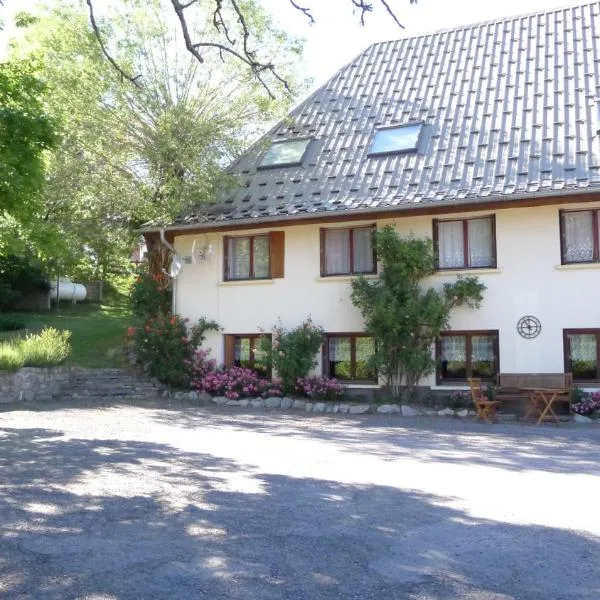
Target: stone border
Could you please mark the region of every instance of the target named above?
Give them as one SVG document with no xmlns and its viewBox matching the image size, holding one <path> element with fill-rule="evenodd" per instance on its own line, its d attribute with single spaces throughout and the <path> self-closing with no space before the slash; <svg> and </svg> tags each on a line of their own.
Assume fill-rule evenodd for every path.
<svg viewBox="0 0 600 600">
<path fill-rule="evenodd" d="M 212 396 L 195 391 L 187 392 L 173 392 L 165 391 L 162 396 L 172 398 L 176 400 L 190 400 L 197 401 L 204 406 L 214 404 L 220 406 L 248 408 L 258 408 L 300 411 L 310 413 L 337 414 L 395 414 L 406 417 L 427 416 L 455 417 L 466 418 L 475 416 L 475 411 L 464 408 L 456 410 L 448 407 L 441 409 L 425 409 L 404 404 L 387 404 L 340 402 L 315 402 L 302 398 L 282 397 L 284 398 L 275 397 L 234 400 L 221 396 Z"/>
<path fill-rule="evenodd" d="M 452 417 L 464 419 L 474 417 L 477 413 L 469 408 L 453 409 L 449 407 L 438 409 L 431 409 L 396 403 L 380 404 L 376 403 L 328 402 L 315 402 L 302 398 L 282 397 L 254 398 L 250 399 L 232 400 L 222 396 L 214 396 L 196 391 L 185 392 L 181 391 L 173 392 L 166 390 L 162 394 L 164 398 L 171 398 L 175 400 L 185 400 L 198 402 L 202 406 L 208 406 L 212 405 L 245 408 L 291 410 L 310 413 L 331 414 L 375 414 L 396 415 L 404 417 Z M 600 425 L 600 421 L 576 414 L 569 416 L 570 421 L 580 424 L 591 424 L 596 423 Z M 516 415 L 500 415 L 500 421 L 516 420 Z"/>
</svg>

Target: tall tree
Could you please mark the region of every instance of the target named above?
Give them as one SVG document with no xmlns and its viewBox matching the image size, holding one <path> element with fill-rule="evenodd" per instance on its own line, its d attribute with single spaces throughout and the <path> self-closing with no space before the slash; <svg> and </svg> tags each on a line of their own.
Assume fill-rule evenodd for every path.
<svg viewBox="0 0 600 600">
<path fill-rule="evenodd" d="M 123 9 L 96 23 L 119 62 L 143 74 L 143 88 L 123 83 L 102 54 L 84 12 L 73 5 L 32 16 L 20 15 L 18 22 L 25 34 L 13 46 L 13 52 L 43 58 L 43 74 L 48 86 L 47 104 L 62 126 L 62 141 L 49 160 L 43 217 L 49 232 L 53 228 L 62 232 L 60 248 L 53 248 L 66 264 L 82 264 L 102 275 L 112 265 L 119 265 L 132 238 L 132 229 L 149 220 L 165 223 L 190 206 L 213 200 L 219 190 L 230 183 L 223 169 L 250 142 L 260 124 L 283 113 L 289 100 L 266 100 L 258 81 L 235 65 L 218 61 L 202 66 L 184 51 L 159 2 L 124 1 Z M 294 56 L 300 51 L 297 41 L 283 37 L 282 56 Z M 280 35 L 265 18 L 263 23 L 265 44 L 274 44 L 273 38 Z"/>
<path fill-rule="evenodd" d="M 4 250 L 14 239 L 19 229 L 28 225 L 34 217 L 41 201 L 40 196 L 44 181 L 44 152 L 52 147 L 56 141 L 54 125 L 46 110 L 43 99 L 45 89 L 44 84 L 37 74 L 35 64 L 31 61 L 15 60 L 0 64 L 0 251 Z"/>
</svg>

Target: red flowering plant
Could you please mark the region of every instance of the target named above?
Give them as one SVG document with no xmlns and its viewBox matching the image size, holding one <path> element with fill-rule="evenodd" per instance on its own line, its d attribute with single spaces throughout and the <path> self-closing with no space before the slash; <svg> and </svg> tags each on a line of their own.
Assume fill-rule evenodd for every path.
<svg viewBox="0 0 600 600">
<path fill-rule="evenodd" d="M 166 315 L 171 311 L 172 301 L 172 291 L 169 277 L 164 273 L 160 273 L 150 274 L 147 270 L 143 270 L 138 275 L 135 280 L 130 297 L 130 301 L 133 314 L 144 319 L 151 317 L 155 317 L 160 314 Z"/>
<path fill-rule="evenodd" d="M 274 396 L 281 397 L 283 393 L 280 382 L 259 377 L 253 370 L 239 367 L 232 367 L 228 369 L 211 371 L 203 377 L 194 380 L 193 386 L 214 396 L 223 396 L 229 399 L 236 400 L 246 398 L 267 397 Z"/>
<path fill-rule="evenodd" d="M 142 325 L 136 328 L 129 328 L 129 337 L 135 356 L 136 362 L 141 365 L 145 372 L 155 377 L 163 383 L 176 387 L 185 388 L 189 387 L 194 376 L 195 370 L 211 368 L 205 362 L 206 356 L 198 353 L 199 347 L 205 339 L 207 331 L 219 329 L 218 323 L 202 319 L 195 325 L 189 326 L 188 319 L 182 319 L 179 315 L 165 314 L 159 314 L 151 317 Z"/>
</svg>

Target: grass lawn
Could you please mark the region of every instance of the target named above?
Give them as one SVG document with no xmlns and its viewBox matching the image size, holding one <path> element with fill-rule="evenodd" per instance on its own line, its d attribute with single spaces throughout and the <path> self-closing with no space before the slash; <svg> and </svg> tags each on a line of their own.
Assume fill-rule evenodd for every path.
<svg viewBox="0 0 600 600">
<path fill-rule="evenodd" d="M 32 332 L 36 332 L 47 326 L 59 329 L 66 329 L 72 332 L 71 338 L 72 352 L 66 364 L 76 365 L 84 367 L 117 367 L 122 365 L 122 355 L 121 351 L 127 327 L 131 321 L 131 315 L 126 304 L 106 305 L 84 303 L 75 305 L 62 304 L 58 312 L 53 310 L 41 313 L 1 313 L 1 316 L 19 318 L 25 321 L 27 329 Z M 0 332 L 0 340 L 7 339 L 23 333 L 24 332 Z"/>
</svg>

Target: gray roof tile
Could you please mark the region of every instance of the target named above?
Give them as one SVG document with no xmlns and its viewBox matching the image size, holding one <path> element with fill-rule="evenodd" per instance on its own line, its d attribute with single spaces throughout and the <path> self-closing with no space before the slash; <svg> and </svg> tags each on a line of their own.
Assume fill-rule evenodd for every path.
<svg viewBox="0 0 600 600">
<path fill-rule="evenodd" d="M 303 166 L 256 170 L 262 154 L 258 143 L 231 167 L 242 185 L 227 201 L 214 207 L 197 209 L 176 222 L 186 224 L 314 213 L 388 207 L 400 210 L 419 204 L 448 204 L 467 199 L 488 203 L 499 196 L 544 194 L 556 190 L 589 191 L 600 186 L 600 107 L 600 1 L 579 6 L 489 22 L 372 45 L 297 108 L 268 135 L 268 139 L 292 139 L 310 134 L 317 140 Z M 423 121 L 427 131 L 418 153 L 373 157 L 366 156 L 375 127 Z"/>
</svg>

